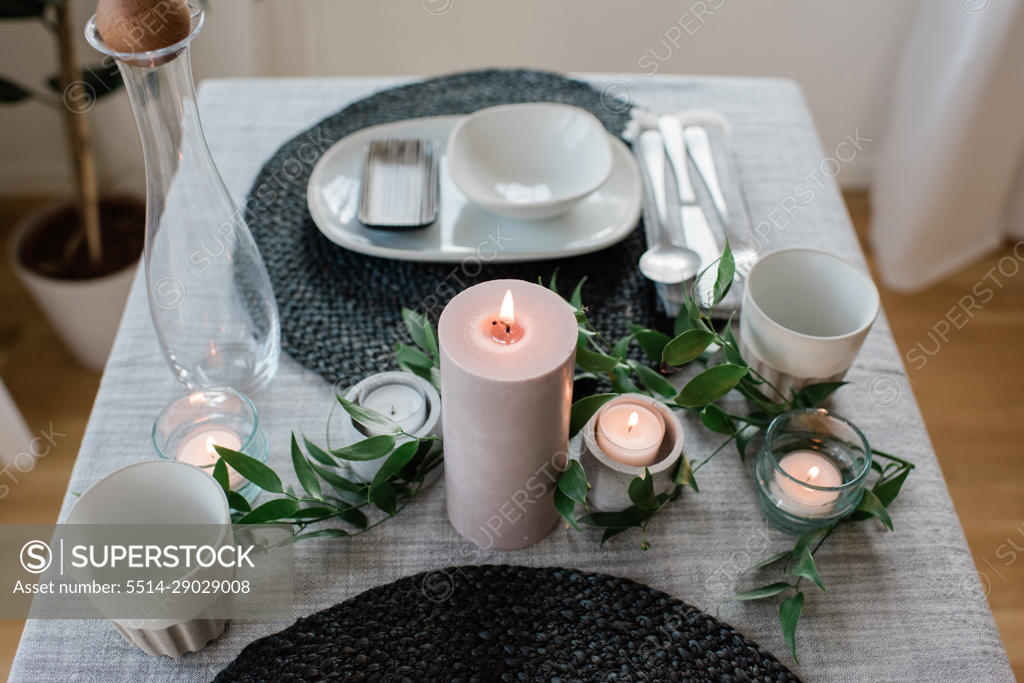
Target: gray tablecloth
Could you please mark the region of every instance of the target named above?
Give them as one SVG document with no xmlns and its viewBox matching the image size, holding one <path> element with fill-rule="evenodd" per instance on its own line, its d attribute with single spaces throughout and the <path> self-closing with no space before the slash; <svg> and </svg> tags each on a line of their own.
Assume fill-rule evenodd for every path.
<svg viewBox="0 0 1024 683">
<path fill-rule="evenodd" d="M 856 384 L 840 391 L 832 407 L 861 426 L 874 446 L 906 457 L 919 465 L 892 509 L 896 533 L 886 533 L 874 522 L 843 529 L 819 556 L 818 565 L 829 594 L 810 589 L 798 634 L 802 663 L 793 665 L 779 631 L 775 602 L 724 605 L 719 614 L 810 680 L 1009 680 L 1012 675 L 959 523 L 905 375 L 886 319 L 878 319 L 849 377 Z M 484 562 L 568 566 L 630 577 L 712 612 L 731 591 L 737 574 L 754 560 L 785 547 L 791 540 L 764 526 L 749 475 L 731 449 L 700 471 L 701 494 L 687 495 L 650 526 L 651 551 L 641 553 L 636 535 L 624 534 L 600 549 L 595 535 L 558 530 L 537 546 L 518 552 L 479 554 L 458 536 L 445 519 L 443 482 L 393 520 L 356 539 L 313 541 L 297 546 L 295 616 L 305 615 L 402 576 L 452 564 Z M 598 88 L 615 79 L 614 93 L 628 92 L 651 112 L 673 112 L 692 107 L 716 108 L 728 118 L 753 221 L 768 233 L 768 246 L 815 245 L 864 263 L 832 174 L 856 149 L 822 150 L 802 94 L 794 84 L 780 79 L 592 77 Z M 242 200 L 260 166 L 287 138 L 357 98 L 399 82 L 395 79 L 210 80 L 201 87 L 200 105 L 212 152 L 235 199 Z M 117 467 L 154 457 L 148 434 L 155 414 L 181 390 L 160 355 L 148 312 L 142 278 L 133 288 L 68 489 L 79 493 Z M 149 657 L 128 646 L 105 621 L 38 620 L 27 623 L 12 670 L 13 680 L 204 680 L 236 656 L 244 645 L 285 625 L 236 622 L 205 651 L 174 661 Z M 288 436 L 292 429 L 320 437 L 332 405 L 330 385 L 285 357 L 274 382 L 255 398 L 271 444 L 271 462 L 289 473 Z M 701 458 L 718 440 L 691 422 L 686 441 L 692 458 Z M 75 498 L 66 496 L 62 518 Z"/>
</svg>

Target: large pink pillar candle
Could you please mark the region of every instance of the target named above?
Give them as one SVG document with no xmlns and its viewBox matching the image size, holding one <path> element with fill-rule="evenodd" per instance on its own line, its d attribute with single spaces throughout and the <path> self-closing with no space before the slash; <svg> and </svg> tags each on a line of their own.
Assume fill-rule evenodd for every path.
<svg viewBox="0 0 1024 683">
<path fill-rule="evenodd" d="M 483 548 L 516 549 L 538 542 L 550 533 L 559 518 L 553 503 L 553 488 L 566 459 L 573 376 L 578 328 L 572 309 L 560 296 L 539 285 L 517 280 L 493 280 L 472 287 L 455 296 L 443 310 L 439 323 L 440 364 L 447 510 L 451 523 L 460 534 Z"/>
</svg>

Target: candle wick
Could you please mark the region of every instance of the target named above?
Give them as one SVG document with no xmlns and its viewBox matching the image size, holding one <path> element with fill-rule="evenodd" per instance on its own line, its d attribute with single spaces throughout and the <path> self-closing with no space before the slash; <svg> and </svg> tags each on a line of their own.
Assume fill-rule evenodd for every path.
<svg viewBox="0 0 1024 683">
<path fill-rule="evenodd" d="M 505 325 L 505 330 L 506 334 L 510 334 L 511 332 L 510 325 L 508 324 Z"/>
<path fill-rule="evenodd" d="M 394 415 L 396 414 L 396 410 L 393 404 L 391 407 L 390 405 L 390 415 Z"/>
</svg>

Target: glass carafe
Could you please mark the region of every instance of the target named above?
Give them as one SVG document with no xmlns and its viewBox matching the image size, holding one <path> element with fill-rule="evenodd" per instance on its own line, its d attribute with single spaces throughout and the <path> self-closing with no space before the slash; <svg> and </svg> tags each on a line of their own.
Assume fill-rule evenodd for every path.
<svg viewBox="0 0 1024 683">
<path fill-rule="evenodd" d="M 265 265 L 239 208 L 229 195 L 207 147 L 198 112 L 189 56 L 189 44 L 203 24 L 203 11 L 191 5 L 191 31 L 186 39 L 160 50 L 138 53 L 118 53 L 104 43 L 92 18 L 85 29 L 89 44 L 118 61 L 142 140 L 146 170 L 147 208 L 144 263 L 151 315 L 163 352 L 176 377 L 190 389 L 227 385 L 248 393 L 266 384 L 276 371 L 280 353 L 280 328 L 278 310 Z"/>
</svg>

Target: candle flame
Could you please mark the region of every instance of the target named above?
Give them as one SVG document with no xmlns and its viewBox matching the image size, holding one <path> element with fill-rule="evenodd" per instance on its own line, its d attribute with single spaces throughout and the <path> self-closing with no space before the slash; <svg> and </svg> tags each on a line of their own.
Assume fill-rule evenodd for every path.
<svg viewBox="0 0 1024 683">
<path fill-rule="evenodd" d="M 206 439 L 206 449 L 209 455 L 214 456 L 218 455 L 215 449 L 215 442 L 213 437 L 209 436 Z"/>
<path fill-rule="evenodd" d="M 817 478 L 820 473 L 820 469 L 816 466 L 811 466 L 808 471 L 808 475 L 806 480 L 808 483 L 813 479 Z"/>
<path fill-rule="evenodd" d="M 499 321 L 507 325 L 511 324 L 515 321 L 513 295 L 510 289 L 505 293 L 499 314 Z"/>
<path fill-rule="evenodd" d="M 638 412 L 632 411 L 627 421 L 627 432 L 629 432 L 638 424 L 639 418 Z"/>
</svg>

